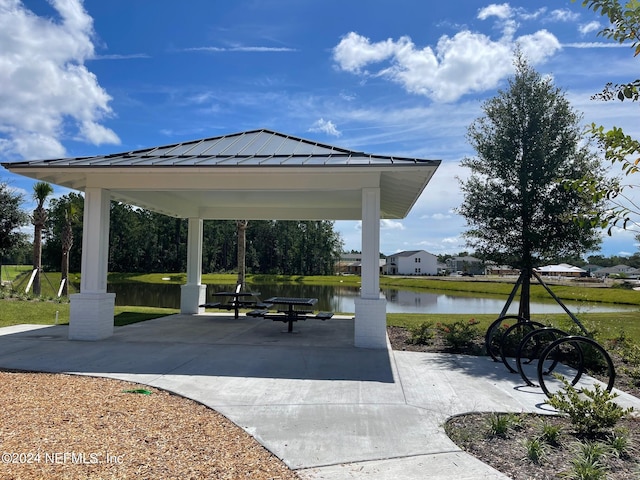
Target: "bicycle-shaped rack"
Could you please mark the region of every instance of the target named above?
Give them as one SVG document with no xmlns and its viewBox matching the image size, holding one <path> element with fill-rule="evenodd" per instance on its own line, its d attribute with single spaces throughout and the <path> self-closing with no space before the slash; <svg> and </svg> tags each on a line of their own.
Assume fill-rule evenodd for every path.
<svg viewBox="0 0 640 480">
<path fill-rule="evenodd" d="M 496 361 L 501 361 L 510 372 L 519 374 L 528 386 L 539 386 L 549 398 L 563 386 L 562 377 L 575 387 L 585 374 L 607 379 L 606 390 L 611 391 L 615 381 L 615 370 L 611 357 L 600 344 L 588 336 L 587 329 L 552 291 L 535 271 L 522 270 L 500 315 L 488 328 L 485 337 L 485 346 L 488 354 Z M 540 283 L 569 316 L 584 335 L 572 335 L 562 330 L 533 321 L 521 315 L 507 315 L 508 310 L 528 271 Z M 534 383 L 532 377 L 537 377 L 538 384 Z"/>
</svg>

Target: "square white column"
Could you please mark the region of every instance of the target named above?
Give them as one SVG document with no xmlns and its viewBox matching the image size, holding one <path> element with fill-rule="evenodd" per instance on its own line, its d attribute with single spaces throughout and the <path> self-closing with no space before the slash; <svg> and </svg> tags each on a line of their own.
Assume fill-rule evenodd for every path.
<svg viewBox="0 0 640 480">
<path fill-rule="evenodd" d="M 204 313 L 204 309 L 198 306 L 206 302 L 206 285 L 201 285 L 202 257 L 203 227 L 203 220 L 198 218 L 189 218 L 188 223 L 187 262 L 187 283 L 181 286 L 181 305 L 180 309 L 182 314 L 193 314 Z"/>
<path fill-rule="evenodd" d="M 73 340 L 99 340 L 113 335 L 115 294 L 106 292 L 107 288 L 110 206 L 110 193 L 106 190 L 99 188 L 87 188 L 84 197 L 83 236 L 82 248 L 81 281 L 80 294 L 70 295 L 70 315 L 69 338 Z"/>
<path fill-rule="evenodd" d="M 386 299 L 380 298 L 379 279 L 380 227 L 380 188 L 364 188 L 362 192 L 362 259 L 361 282 L 361 297 L 355 300 L 354 342 L 356 347 L 371 348 L 387 348 L 386 319 Z"/>
</svg>

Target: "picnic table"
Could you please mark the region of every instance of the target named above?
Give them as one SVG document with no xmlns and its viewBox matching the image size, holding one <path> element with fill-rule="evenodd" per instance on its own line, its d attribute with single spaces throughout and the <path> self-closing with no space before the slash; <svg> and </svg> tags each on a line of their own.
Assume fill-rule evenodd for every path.
<svg viewBox="0 0 640 480">
<path fill-rule="evenodd" d="M 214 292 L 213 295 L 217 297 L 227 297 L 232 299 L 228 303 L 216 302 L 206 303 L 199 306 L 207 308 L 216 308 L 228 310 L 233 310 L 235 319 L 239 319 L 239 308 L 250 308 L 258 306 L 262 308 L 271 306 L 267 304 L 260 303 L 258 299 L 260 292 L 244 291 L 241 290 L 241 285 L 238 285 L 234 291 L 224 291 Z M 253 297 L 253 300 L 248 298 Z"/>
<path fill-rule="evenodd" d="M 264 316 L 265 319 L 270 319 L 276 321 L 282 321 L 288 324 L 287 332 L 290 333 L 293 331 L 293 322 L 300 320 L 306 320 L 313 311 L 310 307 L 313 307 L 319 299 L 315 298 L 281 297 L 275 296 L 264 301 L 274 305 L 282 305 L 287 308 L 280 310 L 276 313 L 266 313 Z M 299 307 L 308 307 L 302 309 Z"/>
</svg>

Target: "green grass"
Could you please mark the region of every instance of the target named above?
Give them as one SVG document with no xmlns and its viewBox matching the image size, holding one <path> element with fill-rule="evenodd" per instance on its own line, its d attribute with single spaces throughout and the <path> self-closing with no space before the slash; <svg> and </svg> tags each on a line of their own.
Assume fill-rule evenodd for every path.
<svg viewBox="0 0 640 480">
<path fill-rule="evenodd" d="M 33 300 L 29 301 L 21 300 L 0 300 L 0 327 L 22 324 L 32 324 L 53 325 L 58 311 L 58 324 L 68 324 L 70 307 L 69 303 L 61 303 Z M 120 326 L 178 313 L 179 309 L 174 309 L 154 307 L 124 306 L 116 306 L 114 313 L 114 325 Z"/>
<path fill-rule="evenodd" d="M 26 265 L 2 265 L 1 270 L 1 276 L 3 281 L 13 281 L 20 275 L 24 273 L 31 272 L 32 270 L 32 266 Z"/>
<path fill-rule="evenodd" d="M 559 297 L 565 300 L 580 300 L 593 302 L 616 303 L 639 306 L 638 312 L 592 313 L 584 314 L 573 312 L 590 331 L 595 330 L 600 340 L 615 338 L 622 332 L 640 344 L 640 292 L 618 288 L 593 288 L 582 286 L 568 286 L 552 285 L 551 289 Z M 381 277 L 380 286 L 418 291 L 435 289 L 453 291 L 463 295 L 474 296 L 478 294 L 496 296 L 505 300 L 513 287 L 513 283 L 493 281 L 458 280 L 418 277 L 407 278 Z M 28 301 L 0 300 L 0 327 L 22 323 L 53 324 L 57 310 L 59 323 L 69 323 L 69 304 L 34 300 Z M 497 314 L 429 314 L 391 313 L 387 315 L 387 325 L 409 328 L 427 322 L 448 324 L 473 318 L 479 321 L 479 329 L 484 332 L 491 322 L 497 318 Z M 294 283 L 359 286 L 361 281 L 360 276 L 321 276 L 247 275 L 247 283 L 289 284 Z M 186 273 L 127 274 L 123 273 L 110 273 L 108 279 L 110 283 L 161 283 L 184 284 L 186 280 Z M 124 325 L 174 313 L 178 310 L 149 307 L 137 307 L 129 306 L 115 308 L 115 325 Z M 575 325 L 565 313 L 555 314 L 533 314 L 531 319 L 566 330 Z M 54 300 L 60 280 L 60 273 L 48 272 L 42 282 L 43 300 Z M 234 285 L 237 279 L 236 274 L 206 274 L 201 277 L 204 284 Z M 531 297 L 538 299 L 551 299 L 550 294 L 539 285 L 532 285 Z M 30 271 L 30 265 L 13 269 L 15 275 Z M 71 274 L 72 283 L 79 283 L 79 274 Z"/>
</svg>

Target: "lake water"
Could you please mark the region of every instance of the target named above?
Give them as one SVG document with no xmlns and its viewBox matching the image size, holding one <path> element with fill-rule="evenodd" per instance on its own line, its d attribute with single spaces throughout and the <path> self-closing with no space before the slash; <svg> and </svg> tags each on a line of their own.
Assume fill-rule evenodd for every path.
<svg viewBox="0 0 640 480">
<path fill-rule="evenodd" d="M 386 288 L 381 290 L 381 298 L 387 298 L 387 313 L 425 313 L 440 314 L 444 313 L 477 314 L 499 314 L 506 303 L 507 295 L 488 297 L 461 295 L 440 291 L 419 292 Z M 273 296 L 309 297 L 318 298 L 317 309 L 322 311 L 355 312 L 354 300 L 360 295 L 359 287 L 303 285 L 257 285 L 253 284 L 251 290 L 260 292 L 261 301 Z M 108 291 L 116 293 L 116 305 L 135 305 L 180 308 L 180 286 L 173 284 L 160 285 L 150 284 L 120 284 L 108 286 Z M 637 311 L 638 307 L 607 304 L 590 304 L 574 302 L 564 302 L 574 314 L 596 312 Z M 563 313 L 562 309 L 551 297 L 548 302 L 531 301 L 531 313 Z M 213 292 L 230 290 L 233 286 L 225 285 L 207 285 L 207 301 L 220 301 L 220 297 L 213 297 Z M 509 314 L 516 314 L 518 308 L 516 299 L 509 310 Z"/>
</svg>

